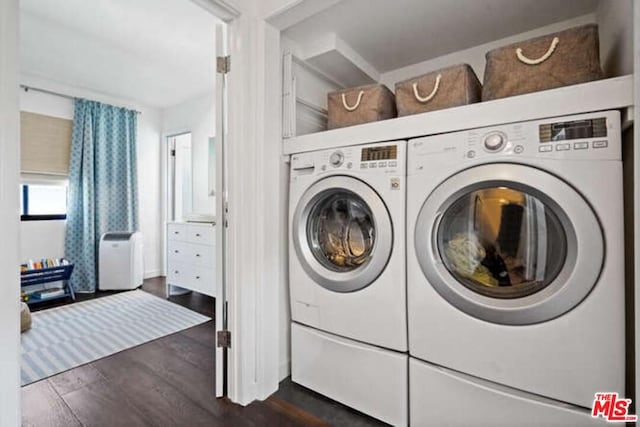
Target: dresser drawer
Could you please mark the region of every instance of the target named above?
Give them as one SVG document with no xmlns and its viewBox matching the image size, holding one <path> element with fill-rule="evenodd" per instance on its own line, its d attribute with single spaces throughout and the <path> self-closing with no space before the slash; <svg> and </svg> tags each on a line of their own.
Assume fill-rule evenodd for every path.
<svg viewBox="0 0 640 427">
<path fill-rule="evenodd" d="M 170 223 L 167 227 L 168 233 L 168 241 L 181 241 L 185 242 L 189 241 L 189 234 L 188 232 L 189 228 L 187 224 Z"/>
<path fill-rule="evenodd" d="M 215 264 L 215 250 L 214 246 L 193 243 L 189 245 L 189 262 L 197 266 L 208 268 L 214 268 Z"/>
<path fill-rule="evenodd" d="M 191 276 L 193 275 L 193 268 L 195 267 L 182 263 L 169 260 L 167 274 L 167 283 L 173 285 L 184 287 L 189 287 L 190 285 Z"/>
<path fill-rule="evenodd" d="M 215 271 L 213 268 L 193 267 L 193 272 L 191 278 L 190 284 L 192 289 L 198 292 L 211 296 L 215 296 L 216 287 L 215 284 Z"/>
<path fill-rule="evenodd" d="M 208 224 L 204 225 L 200 225 L 188 224 L 188 241 L 192 243 L 204 244 L 211 245 L 215 245 L 215 226 Z"/>
<path fill-rule="evenodd" d="M 192 245 L 186 242 L 171 240 L 169 240 L 167 250 L 168 248 L 168 262 L 190 263 L 192 260 Z"/>
</svg>

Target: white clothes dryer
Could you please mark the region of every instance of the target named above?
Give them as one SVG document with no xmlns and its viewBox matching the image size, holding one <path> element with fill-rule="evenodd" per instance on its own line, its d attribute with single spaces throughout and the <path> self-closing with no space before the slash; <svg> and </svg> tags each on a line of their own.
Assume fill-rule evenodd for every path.
<svg viewBox="0 0 640 427">
<path fill-rule="evenodd" d="M 290 190 L 290 233 L 289 272 L 292 324 L 292 380 L 390 424 L 407 424 L 407 382 L 408 370 L 406 308 L 405 219 L 406 141 L 397 141 L 292 155 L 291 161 Z"/>
<path fill-rule="evenodd" d="M 464 425 L 465 409 L 477 408 L 478 394 L 487 398 L 485 411 L 500 411 L 507 401 L 488 396 L 509 396 L 531 410 L 522 413 L 554 414 L 553 405 L 562 413 L 563 425 L 585 425 L 597 421 L 586 414 L 597 392 L 617 392 L 624 396 L 625 362 L 623 207 L 620 116 L 614 111 L 524 122 L 416 139 L 409 142 L 407 190 L 408 246 L 408 316 L 410 356 L 411 420 L 431 419 L 434 425 Z M 450 400 L 458 407 L 447 421 L 436 416 L 446 410 L 441 400 L 433 398 L 434 390 L 458 395 L 463 401 Z M 513 418 L 493 418 L 492 425 L 514 425 Z"/>
</svg>

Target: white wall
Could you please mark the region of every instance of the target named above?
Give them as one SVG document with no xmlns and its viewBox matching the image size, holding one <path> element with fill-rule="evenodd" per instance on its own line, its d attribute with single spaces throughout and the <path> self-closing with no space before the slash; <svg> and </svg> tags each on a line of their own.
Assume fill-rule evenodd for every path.
<svg viewBox="0 0 640 427">
<path fill-rule="evenodd" d="M 599 27 L 600 47 L 600 56 L 603 69 L 607 77 L 612 77 L 629 74 L 633 74 L 633 0 L 600 0 L 596 14 Z"/>
<path fill-rule="evenodd" d="M 215 197 L 209 195 L 209 138 L 215 136 L 215 97 L 211 93 L 162 110 L 162 131 L 165 136 L 186 132 L 191 132 L 193 181 L 193 213 L 215 214 Z M 166 141 L 162 141 L 162 145 L 166 151 Z"/>
<path fill-rule="evenodd" d="M 119 106 L 123 106 L 141 111 L 138 117 L 138 139 L 137 143 L 140 228 L 144 236 L 144 247 L 145 277 L 154 277 L 162 274 L 162 243 L 161 200 L 161 114 L 157 109 L 141 106 L 130 100 L 120 99 L 78 88 L 24 75 L 21 83 L 31 86 L 50 90 L 68 95 L 82 97 Z M 64 252 L 64 221 L 30 221 L 20 223 L 21 239 L 21 259 L 62 256 Z M 73 100 L 32 90 L 27 92 L 20 91 L 20 110 L 73 120 Z M 49 234 L 41 234 L 44 230 Z M 43 240 L 43 235 L 49 236 Z"/>
<path fill-rule="evenodd" d="M 16 427 L 20 425 L 21 417 L 19 370 L 19 261 L 16 249 L 19 243 L 18 228 L 19 217 L 18 192 L 19 147 L 18 82 L 18 54 L 17 50 L 18 38 L 18 0 L 1 0 L 0 5 L 0 89 L 0 231 L 2 237 L 0 241 L 0 427 Z"/>
</svg>

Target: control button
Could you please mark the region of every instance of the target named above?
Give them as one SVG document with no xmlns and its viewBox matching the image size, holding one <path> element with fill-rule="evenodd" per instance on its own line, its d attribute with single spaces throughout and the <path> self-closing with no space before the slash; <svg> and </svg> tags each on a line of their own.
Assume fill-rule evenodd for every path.
<svg viewBox="0 0 640 427">
<path fill-rule="evenodd" d="M 570 150 L 571 146 L 569 143 L 565 143 L 561 144 L 557 144 L 556 147 L 556 151 L 565 151 Z"/>
<path fill-rule="evenodd" d="M 368 164 L 366 163 L 361 163 L 360 166 L 361 169 L 366 169 L 368 168 Z"/>
<path fill-rule="evenodd" d="M 474 158 L 476 154 L 474 150 L 469 150 L 467 153 L 467 157 L 470 158 Z"/>
<path fill-rule="evenodd" d="M 595 141 L 592 143 L 592 147 L 595 148 L 604 148 L 608 146 L 608 141 L 606 140 L 602 140 L 600 141 Z"/>
<path fill-rule="evenodd" d="M 553 146 L 551 145 L 544 145 L 539 147 L 539 152 L 549 152 L 553 151 Z"/>
<path fill-rule="evenodd" d="M 322 165 L 321 170 L 324 171 L 327 169 L 326 165 Z"/>
<path fill-rule="evenodd" d="M 378 163 L 378 165 L 380 168 L 385 167 L 387 166 L 387 162 L 385 160 L 384 162 L 382 161 Z"/>
<path fill-rule="evenodd" d="M 377 168 L 377 163 L 373 162 L 369 164 L 369 167 L 372 168 Z"/>
<path fill-rule="evenodd" d="M 389 161 L 388 164 L 389 167 L 396 167 L 397 165 L 397 161 Z"/>
<path fill-rule="evenodd" d="M 574 148 L 575 150 L 588 149 L 589 145 L 589 143 L 587 142 L 578 142 L 574 143 Z"/>
<path fill-rule="evenodd" d="M 521 145 L 516 145 L 514 148 L 514 153 L 519 154 L 520 154 L 524 151 L 524 147 Z"/>
<path fill-rule="evenodd" d="M 493 151 L 497 151 L 502 148 L 505 142 L 505 135 L 499 132 L 491 133 L 484 138 L 484 145 L 487 150 Z"/>
<path fill-rule="evenodd" d="M 348 162 L 347 164 L 347 168 L 350 169 L 351 169 L 353 165 L 352 162 Z"/>
<path fill-rule="evenodd" d="M 329 159 L 330 164 L 334 167 L 338 167 L 341 166 L 344 160 L 344 155 L 341 151 L 337 151 L 332 153 Z"/>
</svg>

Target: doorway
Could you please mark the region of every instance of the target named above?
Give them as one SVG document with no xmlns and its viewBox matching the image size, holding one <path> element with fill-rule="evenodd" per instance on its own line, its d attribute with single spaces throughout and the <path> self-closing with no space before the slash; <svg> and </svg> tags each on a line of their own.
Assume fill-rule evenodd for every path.
<svg viewBox="0 0 640 427">
<path fill-rule="evenodd" d="M 168 161 L 169 159 L 167 178 L 168 198 L 169 208 L 168 220 L 180 222 L 186 220 L 186 216 L 193 211 L 193 186 L 192 163 L 192 134 L 189 132 L 167 137 Z"/>
<path fill-rule="evenodd" d="M 166 221 L 184 221 L 187 215 L 206 205 L 207 197 L 216 193 L 206 170 L 210 158 L 202 154 L 208 150 L 210 138 L 215 135 L 216 120 L 214 114 L 205 118 L 199 111 L 211 111 L 216 78 L 215 39 L 217 27 L 225 25 L 191 1 L 164 3 L 160 11 L 154 2 L 146 0 L 136 4 L 119 0 L 98 1 L 88 10 L 72 0 L 60 5 L 62 12 L 30 0 L 21 0 L 21 13 L 29 13 L 28 19 L 22 19 L 22 50 L 30 50 L 32 54 L 22 55 L 21 83 L 35 89 L 22 99 L 21 107 L 37 108 L 39 114 L 55 117 L 62 115 L 68 120 L 73 120 L 73 98 L 85 98 L 138 111 L 137 119 L 138 143 L 137 147 L 140 219 L 145 237 L 145 253 L 148 278 L 162 275 Z M 212 299 L 189 298 L 197 302 L 187 306 L 193 310 L 202 301 L 211 306 L 203 310 L 204 314 L 215 319 L 223 316 L 213 315 L 214 303 Z M 169 180 L 162 175 L 170 171 L 171 208 L 164 215 L 164 184 Z M 211 372 L 203 372 L 202 376 L 211 374 L 209 391 L 212 398 L 221 392 L 222 387 L 213 383 L 214 366 Z M 165 141 L 171 149 L 170 168 L 164 171 Z M 139 33 L 130 44 L 123 44 L 121 37 L 134 30 Z M 91 62 L 90 54 L 84 55 L 85 50 L 98 52 L 102 60 Z M 208 348 L 211 363 L 222 361 L 221 357 L 213 358 L 216 348 Z M 190 132 L 169 133 L 170 137 L 163 137 L 167 127 Z M 208 333 L 214 343 L 216 325 L 214 320 Z M 143 29 L 131 28 L 131 23 L 146 21 Z M 189 52 L 199 56 L 201 63 L 188 60 Z M 188 122 L 197 116 L 211 125 Z M 172 38 L 178 27 L 185 29 L 185 21 L 189 28 Z M 169 55 L 176 60 L 168 68 L 165 61 Z M 166 29 L 167 18 L 173 19 L 176 24 Z M 92 22 L 101 27 L 94 31 L 86 21 Z M 76 13 L 61 13 L 75 5 Z M 153 25 L 164 25 L 161 31 L 153 31 Z M 48 59 L 54 61 L 59 67 L 47 66 Z M 75 52 L 62 48 L 73 43 Z M 73 64 L 75 69 L 68 70 L 61 64 Z M 208 96 L 212 101 L 201 103 L 201 99 Z M 60 49 L 48 49 L 53 42 Z M 115 19 L 119 13 L 128 19 Z M 98 85 L 92 78 L 101 76 Z M 223 251 L 223 245 L 216 245 L 219 252 Z M 94 42 L 96 49 L 90 49 L 90 42 Z M 55 51 L 56 57 L 44 54 Z M 174 121 L 165 125 L 168 116 Z M 146 14 L 148 19 L 135 19 Z M 202 48 L 202 39 L 209 45 Z M 160 281 L 154 287 L 163 288 Z M 193 106 L 202 109 L 194 112 Z M 201 29 L 210 22 L 208 29 Z"/>
</svg>

